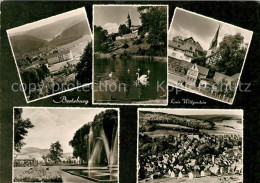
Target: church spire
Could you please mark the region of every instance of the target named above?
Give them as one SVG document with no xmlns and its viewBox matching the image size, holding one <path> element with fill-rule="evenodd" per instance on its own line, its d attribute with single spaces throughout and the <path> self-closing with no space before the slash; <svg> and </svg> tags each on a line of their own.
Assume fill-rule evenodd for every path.
<svg viewBox="0 0 260 183">
<path fill-rule="evenodd" d="M 131 19 L 128 11 L 127 21 L 126 19 L 126 24 L 129 29 L 131 28 Z"/>
<path fill-rule="evenodd" d="M 220 26 L 220 24 L 215 35 L 210 45 L 210 46 L 209 50 L 214 48 L 217 47 L 218 42 L 218 38 Z"/>
</svg>

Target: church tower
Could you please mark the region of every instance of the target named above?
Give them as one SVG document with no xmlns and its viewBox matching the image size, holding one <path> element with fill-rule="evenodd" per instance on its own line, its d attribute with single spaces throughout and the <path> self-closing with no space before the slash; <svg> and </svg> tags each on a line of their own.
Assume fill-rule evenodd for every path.
<svg viewBox="0 0 260 183">
<path fill-rule="evenodd" d="M 126 24 L 127 28 L 129 28 L 130 30 L 131 26 L 131 19 L 129 14 L 128 12 L 127 21 L 126 19 Z"/>
<path fill-rule="evenodd" d="M 211 50 L 217 47 L 218 41 L 218 37 L 219 33 L 220 25 L 219 26 L 216 33 L 215 34 L 215 35 L 210 45 L 209 50 Z"/>
<path fill-rule="evenodd" d="M 207 58 L 206 63 L 209 64 L 214 64 L 216 58 L 215 57 L 217 52 L 218 38 L 220 28 L 220 24 L 219 26 L 215 34 L 215 35 L 212 40 L 209 48 L 206 55 Z"/>
</svg>

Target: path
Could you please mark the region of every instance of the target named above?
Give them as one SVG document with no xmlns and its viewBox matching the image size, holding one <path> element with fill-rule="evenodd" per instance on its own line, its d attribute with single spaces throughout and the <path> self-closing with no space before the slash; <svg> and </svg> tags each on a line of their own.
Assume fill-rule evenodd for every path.
<svg viewBox="0 0 260 183">
<path fill-rule="evenodd" d="M 93 183 L 92 181 L 76 176 L 70 174 L 62 171 L 62 177 L 63 183 L 80 183 L 78 182 L 87 183 Z"/>
</svg>

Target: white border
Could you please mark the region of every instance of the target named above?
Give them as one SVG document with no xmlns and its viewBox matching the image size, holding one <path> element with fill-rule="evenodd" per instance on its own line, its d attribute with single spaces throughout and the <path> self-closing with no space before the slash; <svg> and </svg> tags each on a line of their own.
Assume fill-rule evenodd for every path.
<svg viewBox="0 0 260 183">
<path fill-rule="evenodd" d="M 242 183 L 243 183 L 244 175 L 244 110 L 242 109 L 201 109 L 195 108 L 197 109 L 191 108 L 138 108 L 137 111 L 137 148 L 136 165 L 136 183 L 140 182 L 138 180 L 139 176 L 138 175 L 138 168 L 139 150 L 139 112 L 142 111 L 148 111 L 152 112 L 152 111 L 156 112 L 156 110 L 160 110 L 161 113 L 163 111 L 161 110 L 170 111 L 190 111 L 190 110 L 197 111 L 216 111 L 216 113 L 219 111 L 236 111 L 241 113 L 241 118 L 242 124 L 241 122 L 242 128 L 242 167 L 243 165 L 242 172 L 243 170 L 242 177 Z M 172 115 L 174 115 L 173 113 Z"/>
<path fill-rule="evenodd" d="M 88 19 L 85 7 L 84 7 L 68 11 L 57 15 L 51 16 L 47 18 L 37 21 L 30 23 L 17 27 L 10 29 L 6 31 L 9 42 L 11 49 L 13 57 L 15 61 L 16 69 L 17 67 L 18 74 L 20 81 L 21 86 L 22 84 L 22 88 L 26 102 L 27 103 L 29 103 L 37 101 L 43 99 L 66 92 L 70 91 L 87 86 L 91 85 L 93 83 L 82 84 L 84 85 L 79 86 L 69 89 L 55 93 L 48 95 L 32 100 L 28 100 L 26 95 L 22 79 L 20 74 L 19 67 L 18 67 L 16 59 L 12 45 L 8 32 L 12 31 L 10 30 L 20 29 L 25 26 L 32 25 L 32 24 L 42 22 L 46 20 L 54 17 L 63 15 L 72 11 L 81 10 L 79 9 L 84 9 L 86 19 L 89 29 L 89 31 L 91 36 L 91 40 L 93 43 L 93 35 L 91 31 L 90 25 Z"/>
<path fill-rule="evenodd" d="M 23 108 L 40 109 L 50 109 L 61 110 L 65 109 L 76 110 L 87 110 L 98 109 L 102 109 L 106 110 L 111 109 L 116 110 L 118 115 L 118 135 L 118 174 L 118 178 L 117 183 L 119 183 L 120 175 L 120 140 L 120 124 L 121 126 L 120 119 L 120 108 L 108 107 L 85 107 L 87 108 L 79 107 L 42 107 L 24 106 L 14 106 L 13 109 L 13 120 L 12 124 L 13 124 L 12 147 L 12 182 L 14 183 L 14 151 L 15 153 L 14 144 L 14 109 L 16 108 L 20 108 L 25 109 Z"/>
<path fill-rule="evenodd" d="M 253 33 L 253 31 L 248 30 L 231 24 L 221 21 L 205 16 L 191 11 L 186 10 L 182 8 L 176 7 L 174 11 L 174 12 L 170 26 L 168 33 L 169 35 L 169 33 L 172 28 L 176 11 L 177 10 L 179 10 L 187 12 L 191 14 L 192 14 L 215 21 L 224 24 L 229 25 L 242 30 L 246 31 L 251 32 L 251 36 L 249 40 L 248 46 L 245 54 L 244 59 L 241 70 L 239 76 L 236 86 L 235 90 L 234 95 L 231 102 L 227 102 L 210 96 L 205 95 L 199 92 L 197 92 L 191 89 L 183 88 L 185 87 L 180 87 L 172 85 L 169 84 L 169 79 L 168 82 L 168 86 L 170 86 L 176 88 L 192 93 L 203 96 L 207 98 L 208 98 L 221 102 L 231 105 L 233 104 L 237 91 L 237 90 L 241 77 L 244 67 L 247 56 L 252 39 Z M 167 73 L 169 74 L 169 69 Z"/>
<path fill-rule="evenodd" d="M 165 30 L 168 30 L 169 24 L 169 20 L 168 22 L 169 16 L 169 5 L 167 4 L 127 4 L 107 4 L 95 5 L 94 3 L 92 13 L 93 11 L 92 20 L 93 39 L 92 50 L 93 48 L 92 53 L 92 104 L 99 105 L 111 105 L 115 106 L 119 105 L 124 106 L 168 106 L 168 66 L 168 35 L 169 31 L 167 31 L 167 49 L 166 47 L 167 56 L 166 60 L 167 68 L 166 73 L 167 71 L 166 81 L 167 79 L 166 86 L 166 96 L 167 96 L 165 100 L 166 100 L 165 104 L 150 104 L 132 103 L 113 103 L 109 102 L 99 103 L 95 103 L 94 96 L 94 87 L 95 83 L 94 78 L 94 24 L 94 17 L 95 7 L 105 6 L 103 7 L 110 6 L 114 7 L 117 6 L 121 6 L 119 7 L 125 6 L 133 7 L 152 6 L 166 6 L 167 8 L 167 29 Z"/>
</svg>

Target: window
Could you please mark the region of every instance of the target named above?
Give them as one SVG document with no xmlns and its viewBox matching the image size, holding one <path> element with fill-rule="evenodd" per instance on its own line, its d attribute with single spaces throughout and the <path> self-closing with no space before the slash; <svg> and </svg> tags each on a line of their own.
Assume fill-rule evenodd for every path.
<svg viewBox="0 0 260 183">
<path fill-rule="evenodd" d="M 190 50 L 192 50 L 192 47 L 190 47 Z"/>
</svg>

